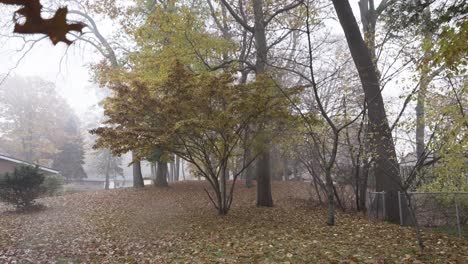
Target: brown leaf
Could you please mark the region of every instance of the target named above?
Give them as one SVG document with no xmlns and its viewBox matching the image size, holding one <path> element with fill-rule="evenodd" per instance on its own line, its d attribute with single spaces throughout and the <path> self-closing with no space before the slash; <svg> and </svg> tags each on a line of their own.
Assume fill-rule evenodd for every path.
<svg viewBox="0 0 468 264">
<path fill-rule="evenodd" d="M 63 42 L 69 45 L 73 42 L 65 36 L 72 31 L 81 33 L 83 28 L 85 27 L 85 24 L 79 22 L 77 23 L 67 23 L 66 17 L 69 10 L 65 7 L 59 8 L 55 13 L 53 17 L 49 19 L 43 19 L 41 15 L 42 7 L 39 0 L 0 0 L 0 3 L 11 5 L 17 5 L 22 6 L 15 13 L 13 18 L 15 22 L 14 32 L 21 34 L 44 34 L 48 36 L 54 45 L 60 42 Z M 26 21 L 22 24 L 18 21 L 19 17 L 23 17 Z"/>
</svg>

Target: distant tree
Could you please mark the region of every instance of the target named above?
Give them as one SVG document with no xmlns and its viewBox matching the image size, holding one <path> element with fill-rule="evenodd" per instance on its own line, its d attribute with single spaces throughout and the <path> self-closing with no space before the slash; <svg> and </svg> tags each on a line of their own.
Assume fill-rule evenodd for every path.
<svg viewBox="0 0 468 264">
<path fill-rule="evenodd" d="M 61 172 L 61 174 L 65 177 L 67 181 L 74 180 L 80 180 L 87 177 L 87 176 L 83 168 L 84 160 L 84 143 L 79 130 L 75 116 L 70 116 L 66 125 L 65 130 L 67 139 L 63 145 L 59 148 L 59 152 L 55 156 L 53 162 L 53 167 Z"/>
<path fill-rule="evenodd" d="M 122 158 L 118 156 L 113 155 L 108 149 L 96 149 L 92 154 L 91 166 L 93 170 L 100 176 L 105 176 L 105 188 L 107 191 L 110 187 L 110 178 L 115 180 L 119 177 L 124 178 L 123 173 L 122 162 Z"/>
<path fill-rule="evenodd" d="M 169 153 L 165 152 L 162 148 L 158 147 L 157 146 L 154 150 L 146 159 L 151 162 L 156 166 L 155 177 L 154 182 L 155 186 L 160 187 L 167 187 L 168 185 L 167 177 L 168 175 L 168 165 L 167 165 L 169 158 Z"/>
<path fill-rule="evenodd" d="M 0 143 L 1 148 L 10 155 L 31 162 L 39 163 L 46 166 L 51 166 L 51 162 L 58 150 L 66 142 L 67 138 L 65 128 L 67 121 L 67 117 L 73 113 L 70 107 L 66 102 L 65 99 L 59 96 L 55 88 L 54 84 L 43 80 L 39 78 L 29 78 L 15 77 L 9 79 L 0 86 L 0 127 L 1 138 Z"/>
<path fill-rule="evenodd" d="M 271 62 L 269 55 L 274 46 L 284 41 L 289 33 L 274 40 L 269 39 L 267 35 L 269 26 L 275 21 L 275 18 L 279 17 L 296 8 L 302 4 L 304 0 L 291 1 L 286 4 L 273 1 L 255 0 L 251 1 L 251 6 L 244 7 L 242 3 L 235 8 L 232 3 L 237 1 L 220 0 L 222 4 L 234 19 L 233 23 L 237 23 L 253 36 L 255 49 L 255 65 L 252 67 L 255 72 L 256 78 L 262 80 L 263 76 L 268 74 L 268 67 Z M 273 201 L 271 187 L 271 139 L 264 138 L 262 154 L 259 155 L 256 166 L 257 192 L 257 206 L 273 207 Z M 261 128 L 268 124 L 257 124 L 257 128 Z M 281 24 L 281 31 L 287 31 L 283 26 Z"/>
</svg>

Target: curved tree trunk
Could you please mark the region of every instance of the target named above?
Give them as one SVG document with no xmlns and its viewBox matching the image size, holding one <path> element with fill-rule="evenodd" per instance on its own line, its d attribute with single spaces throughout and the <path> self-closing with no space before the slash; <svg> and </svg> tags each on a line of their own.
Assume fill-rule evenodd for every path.
<svg viewBox="0 0 468 264">
<path fill-rule="evenodd" d="M 344 31 L 353 60 L 356 66 L 367 101 L 368 107 L 368 113 L 371 136 L 372 147 L 375 157 L 375 169 L 376 187 L 377 191 L 384 191 L 388 194 L 386 197 L 386 204 L 387 220 L 394 222 L 399 222 L 398 200 L 397 192 L 402 190 L 401 180 L 399 174 L 399 165 L 397 161 L 395 148 L 380 89 L 378 74 L 370 53 L 363 39 L 357 23 L 348 0 L 332 0 L 341 25 Z"/>
</svg>

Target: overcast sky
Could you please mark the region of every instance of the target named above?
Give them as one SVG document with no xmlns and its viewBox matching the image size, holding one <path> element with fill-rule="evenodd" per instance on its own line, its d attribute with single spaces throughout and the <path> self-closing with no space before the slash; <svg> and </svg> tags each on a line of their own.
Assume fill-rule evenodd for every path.
<svg viewBox="0 0 468 264">
<path fill-rule="evenodd" d="M 4 37 L 11 34 L 13 26 L 5 27 L 0 25 L 0 76 L 10 71 L 12 75 L 27 76 L 37 76 L 52 82 L 56 85 L 57 89 L 81 118 L 85 117 L 85 113 L 91 106 L 97 104 L 98 100 L 95 94 L 96 85 L 92 83 L 92 78 L 89 68 L 90 63 L 97 62 L 103 58 L 95 49 L 83 42 L 76 42 L 69 47 L 61 43 L 55 46 L 47 39 L 42 40 L 31 49 L 19 63 L 17 67 L 15 66 L 25 52 L 24 51 L 18 52 L 17 49 L 24 42 Z M 396 105 L 394 97 L 401 92 L 401 87 L 390 84 L 384 91 L 384 96 L 387 102 L 387 108 L 391 116 L 398 112 L 401 106 L 399 101 Z M 118 27 L 112 26 L 112 22 L 107 20 L 98 20 L 99 29 L 105 37 L 111 36 Z M 13 9 L 8 10 L 4 7 L 0 7 L 0 20 L 6 20 L 11 21 L 11 17 Z M 337 22 L 333 22 L 329 20 L 330 25 L 336 34 L 343 34 L 341 28 Z M 358 0 L 350 0 L 355 15 L 359 22 Z M 376 1 L 377 6 L 381 1 Z"/>
<path fill-rule="evenodd" d="M 4 74 L 13 69 L 11 75 L 30 76 L 37 76 L 49 81 L 55 83 L 59 91 L 67 100 L 70 105 L 79 113 L 85 111 L 90 105 L 95 104 L 97 99 L 94 95 L 93 91 L 89 89 L 91 76 L 87 67 L 89 63 L 96 60 L 96 56 L 90 50 L 84 50 L 77 46 L 71 46 L 67 51 L 67 46 L 63 44 L 53 46 L 49 40 L 43 40 L 34 46 L 20 62 L 17 68 L 14 67 L 18 62 L 21 54 L 15 51 L 16 47 L 11 40 L 8 44 L 2 47 L 0 51 L 0 73 Z"/>
<path fill-rule="evenodd" d="M 58 91 L 65 97 L 68 102 L 77 113 L 81 115 L 92 105 L 98 102 L 93 90 L 89 88 L 93 85 L 90 72 L 88 67 L 90 63 L 99 61 L 102 57 L 91 47 L 82 43 L 75 43 L 69 47 L 61 43 L 55 46 L 46 38 L 34 46 L 25 56 L 20 62 L 20 57 L 25 53 L 24 51 L 18 52 L 17 49 L 23 42 L 4 38 L 0 36 L 0 75 L 11 71 L 11 75 L 30 76 L 37 76 L 56 84 Z M 108 21 L 99 21 L 98 24 L 103 35 L 109 35 L 113 28 Z M 10 18 L 12 9 L 6 10 L 3 7 L 0 11 L 4 18 Z M 13 28 L 0 28 L 1 34 L 9 34 Z M 357 12 L 357 0 L 351 0 L 354 11 Z M 337 33 L 341 34 L 341 28 L 337 25 Z M 15 67 L 19 60 L 19 66 Z"/>
</svg>

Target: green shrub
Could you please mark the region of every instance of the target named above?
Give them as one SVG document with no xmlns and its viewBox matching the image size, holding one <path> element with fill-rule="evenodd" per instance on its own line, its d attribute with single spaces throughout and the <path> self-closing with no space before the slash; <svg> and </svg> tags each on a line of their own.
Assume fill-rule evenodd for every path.
<svg viewBox="0 0 468 264">
<path fill-rule="evenodd" d="M 38 167 L 26 166 L 22 166 L 15 168 L 14 172 L 0 175 L 0 200 L 14 205 L 19 210 L 28 209 L 34 204 L 34 200 L 42 194 L 43 194 L 45 190 L 41 185 L 44 180 L 44 176 L 39 172 Z"/>
<path fill-rule="evenodd" d="M 63 176 L 59 175 L 46 175 L 43 182 L 41 185 L 44 189 L 45 193 L 45 195 L 49 196 L 53 196 L 62 193 L 65 180 Z"/>
</svg>

